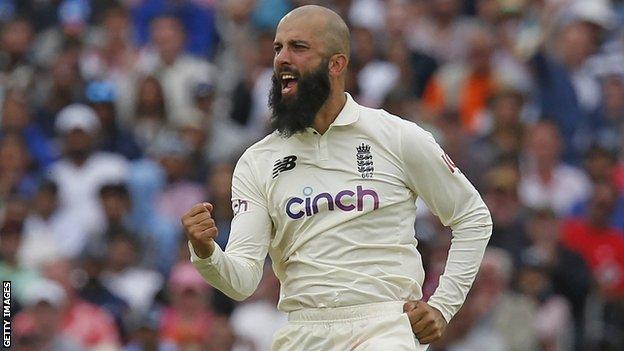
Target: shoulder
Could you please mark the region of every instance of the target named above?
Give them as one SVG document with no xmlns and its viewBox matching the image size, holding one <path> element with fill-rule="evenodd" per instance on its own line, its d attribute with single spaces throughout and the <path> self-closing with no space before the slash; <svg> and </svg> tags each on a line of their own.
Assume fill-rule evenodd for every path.
<svg viewBox="0 0 624 351">
<path fill-rule="evenodd" d="M 377 134 L 381 136 L 392 140 L 403 139 L 407 139 L 411 142 L 423 142 L 429 140 L 433 140 L 433 135 L 415 122 L 390 113 L 382 109 L 374 109 L 361 106 L 362 110 L 360 117 L 362 124 L 371 129 L 373 134 Z"/>
<path fill-rule="evenodd" d="M 89 161 L 92 165 L 99 167 L 106 168 L 114 168 L 124 170 L 128 168 L 129 164 L 128 160 L 124 157 L 118 154 L 107 152 L 95 152 L 91 157 Z"/>
<path fill-rule="evenodd" d="M 357 124 L 358 134 L 367 135 L 371 141 L 376 141 L 386 149 L 401 158 L 407 151 L 412 152 L 416 152 L 420 150 L 430 149 L 432 145 L 436 143 L 432 134 L 424 129 L 416 123 L 392 114 L 382 109 L 376 109 L 360 106 L 360 116 Z"/>
<path fill-rule="evenodd" d="M 238 160 L 234 171 L 235 177 L 242 177 L 257 182 L 265 178 L 271 171 L 270 166 L 266 165 L 273 162 L 276 155 L 281 155 L 288 144 L 288 139 L 280 137 L 277 132 L 273 132 L 249 147 L 244 151 Z"/>
<path fill-rule="evenodd" d="M 71 169 L 71 164 L 68 160 L 64 158 L 60 158 L 49 166 L 49 170 L 53 176 L 68 170 Z"/>
<path fill-rule="evenodd" d="M 562 163 L 556 168 L 557 178 L 558 178 L 566 182 L 571 183 L 578 184 L 579 186 L 588 187 L 590 182 L 585 172 L 579 168 L 563 163 Z"/>
<path fill-rule="evenodd" d="M 278 135 L 277 132 L 273 132 L 250 146 L 244 151 L 239 159 L 239 163 L 243 161 L 253 163 L 260 159 L 265 159 L 271 154 L 283 147 L 287 140 Z"/>
</svg>

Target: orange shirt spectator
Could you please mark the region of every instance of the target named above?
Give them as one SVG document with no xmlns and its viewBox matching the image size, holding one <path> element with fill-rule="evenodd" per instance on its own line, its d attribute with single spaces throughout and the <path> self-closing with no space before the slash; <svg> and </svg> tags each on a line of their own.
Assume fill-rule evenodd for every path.
<svg viewBox="0 0 624 351">
<path fill-rule="evenodd" d="M 495 84 L 490 74 L 479 74 L 472 71 L 470 72 L 454 72 L 458 77 L 447 79 L 441 75 L 433 78 L 426 87 L 423 97 L 424 104 L 436 114 L 441 113 L 448 109 L 457 111 L 462 127 L 466 132 L 473 133 L 477 127 L 478 123 L 478 116 L 481 111 L 485 109 L 488 97 L 491 95 Z"/>
</svg>

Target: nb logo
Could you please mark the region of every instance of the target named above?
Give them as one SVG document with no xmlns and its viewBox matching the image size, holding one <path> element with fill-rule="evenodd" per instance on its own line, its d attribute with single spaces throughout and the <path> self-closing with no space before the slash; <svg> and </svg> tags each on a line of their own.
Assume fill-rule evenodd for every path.
<svg viewBox="0 0 624 351">
<path fill-rule="evenodd" d="M 276 161 L 273 168 L 273 172 L 272 174 L 273 178 L 276 178 L 280 173 L 285 171 L 292 170 L 296 165 L 295 161 L 297 160 L 297 156 L 291 155 L 290 155 Z"/>
</svg>

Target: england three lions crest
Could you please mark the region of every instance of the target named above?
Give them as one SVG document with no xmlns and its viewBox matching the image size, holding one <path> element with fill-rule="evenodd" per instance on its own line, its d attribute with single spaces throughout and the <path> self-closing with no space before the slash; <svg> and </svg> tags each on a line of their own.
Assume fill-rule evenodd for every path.
<svg viewBox="0 0 624 351">
<path fill-rule="evenodd" d="M 363 143 L 356 147 L 357 152 L 356 157 L 358 171 L 364 179 L 373 177 L 374 168 L 373 163 L 373 157 L 370 151 L 370 145 Z"/>
</svg>

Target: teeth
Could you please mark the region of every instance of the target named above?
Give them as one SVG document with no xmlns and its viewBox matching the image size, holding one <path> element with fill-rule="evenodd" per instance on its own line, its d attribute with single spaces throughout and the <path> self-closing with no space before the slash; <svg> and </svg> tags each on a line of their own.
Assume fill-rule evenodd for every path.
<svg viewBox="0 0 624 351">
<path fill-rule="evenodd" d="M 282 79 L 295 79 L 295 76 L 291 74 L 283 74 L 282 77 Z"/>
</svg>

